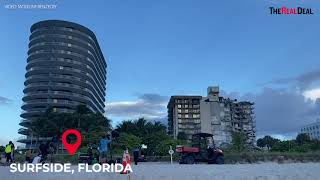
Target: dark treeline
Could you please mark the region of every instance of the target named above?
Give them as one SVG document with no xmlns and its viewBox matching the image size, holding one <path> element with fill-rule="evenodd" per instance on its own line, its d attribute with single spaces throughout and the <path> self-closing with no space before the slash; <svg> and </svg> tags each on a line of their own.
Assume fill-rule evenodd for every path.
<svg viewBox="0 0 320 180">
<path fill-rule="evenodd" d="M 89 146 L 98 146 L 101 138 L 106 135 L 111 134 L 112 130 L 115 131 L 118 136 L 112 138 L 112 144 L 111 142 L 112 151 L 117 154 L 121 154 L 126 147 L 131 150 L 142 145 L 143 144 L 147 146 L 145 153 L 147 155 L 154 155 L 159 156 L 168 155 L 168 152 L 170 145 L 174 148 L 178 142 L 182 142 L 183 141 L 178 141 L 167 135 L 165 125 L 157 121 L 153 122 L 148 121 L 144 118 L 140 118 L 135 120 L 127 120 L 123 121 L 113 129 L 112 129 L 111 120 L 99 113 L 95 113 L 90 110 L 84 105 L 79 105 L 74 113 L 68 113 L 54 112 L 52 108 L 48 108 L 46 112 L 38 118 L 33 120 L 29 123 L 29 134 L 33 137 L 35 145 L 40 139 L 47 138 L 54 142 L 59 143 L 61 139 L 61 135 L 68 129 L 76 129 L 82 134 L 82 143 L 79 151 L 86 152 Z M 68 141 L 73 141 L 76 137 L 68 137 Z"/>
<path fill-rule="evenodd" d="M 89 143 L 97 143 L 100 139 L 102 135 L 106 133 L 111 131 L 111 121 L 105 117 L 100 113 L 94 113 L 85 106 L 83 105 L 79 105 L 74 113 L 66 113 L 54 112 L 52 108 L 48 108 L 44 114 L 38 118 L 30 122 L 29 127 L 30 133 L 36 140 L 40 138 L 46 138 L 44 137 L 52 138 L 52 141 L 56 141 L 56 142 L 60 141 L 62 133 L 68 129 L 76 129 L 81 132 L 82 138 L 82 146 L 86 146 Z"/>
<path fill-rule="evenodd" d="M 320 141 L 315 139 L 311 139 L 307 134 L 302 133 L 297 135 L 296 139 L 288 140 L 284 140 L 282 141 L 278 139 L 274 138 L 270 136 L 266 136 L 257 140 L 257 146 L 263 148 L 265 148 L 270 151 L 277 152 L 305 152 L 320 151 Z"/>
<path fill-rule="evenodd" d="M 120 123 L 116 128 L 120 135 L 116 144 L 116 149 L 121 149 L 126 146 L 131 149 L 140 145 L 143 144 L 147 146 L 146 155 L 155 155 L 159 156 L 168 155 L 168 151 L 170 146 L 174 148 L 179 142 L 182 143 L 181 141 L 175 140 L 166 133 L 166 126 L 161 123 L 156 121 L 154 122 L 149 122 L 143 118 L 140 118 L 136 120 L 127 120 Z"/>
</svg>

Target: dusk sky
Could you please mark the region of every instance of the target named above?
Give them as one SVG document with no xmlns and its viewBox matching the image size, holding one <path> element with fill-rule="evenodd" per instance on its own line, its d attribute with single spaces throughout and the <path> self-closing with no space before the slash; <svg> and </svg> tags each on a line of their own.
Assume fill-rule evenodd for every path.
<svg viewBox="0 0 320 180">
<path fill-rule="evenodd" d="M 206 95 L 207 86 L 219 85 L 223 95 L 243 100 L 255 101 L 255 117 L 257 124 L 257 136 L 271 134 L 280 137 L 291 137 L 296 135 L 302 125 L 315 121 L 320 111 L 320 101 L 315 101 L 320 95 L 320 23 L 320 1 L 254 0 L 215 1 L 211 0 L 153 0 L 93 0 L 89 1 L 69 0 L 1 0 L 0 15 L 1 30 L 0 43 L 0 145 L 21 137 L 18 133 L 22 101 L 30 26 L 34 23 L 43 20 L 54 19 L 71 21 L 85 26 L 94 31 L 107 62 L 107 77 L 106 116 L 113 120 L 113 125 L 124 119 L 132 119 L 143 116 L 150 120 L 160 120 L 166 124 L 167 111 L 166 106 L 171 95 Z M 269 6 L 278 8 L 284 6 L 294 8 L 299 7 L 312 8 L 314 15 L 270 15 Z M 5 9 L 6 4 L 36 4 L 56 4 L 57 8 L 52 10 L 30 9 Z"/>
</svg>

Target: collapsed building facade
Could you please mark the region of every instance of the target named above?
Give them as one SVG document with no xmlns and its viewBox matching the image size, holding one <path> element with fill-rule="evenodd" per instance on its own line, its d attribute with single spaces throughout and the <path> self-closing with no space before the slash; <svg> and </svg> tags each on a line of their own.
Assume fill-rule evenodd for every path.
<svg viewBox="0 0 320 180">
<path fill-rule="evenodd" d="M 253 107 L 254 103 L 246 101 L 239 102 L 235 99 L 226 98 L 219 96 L 219 87 L 208 87 L 207 93 L 207 97 L 197 96 L 172 96 L 168 104 L 168 134 L 177 139 L 180 133 L 185 134 L 187 139 L 191 141 L 192 134 L 200 132 L 211 133 L 214 137 L 215 143 L 219 146 L 225 143 L 231 143 L 232 139 L 232 133 L 237 132 L 243 132 L 247 137 L 247 144 L 255 144 L 255 123 Z"/>
</svg>

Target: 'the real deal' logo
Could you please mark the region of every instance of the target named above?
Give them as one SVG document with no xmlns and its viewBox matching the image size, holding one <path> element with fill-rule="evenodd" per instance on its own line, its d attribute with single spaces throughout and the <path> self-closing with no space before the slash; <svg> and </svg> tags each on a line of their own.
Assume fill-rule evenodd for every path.
<svg viewBox="0 0 320 180">
<path fill-rule="evenodd" d="M 270 13 L 270 14 L 275 15 L 282 15 L 280 14 L 287 15 L 313 15 L 314 13 L 312 8 L 307 8 L 299 7 L 293 8 L 283 7 L 279 8 L 273 7 L 269 7 Z"/>
</svg>

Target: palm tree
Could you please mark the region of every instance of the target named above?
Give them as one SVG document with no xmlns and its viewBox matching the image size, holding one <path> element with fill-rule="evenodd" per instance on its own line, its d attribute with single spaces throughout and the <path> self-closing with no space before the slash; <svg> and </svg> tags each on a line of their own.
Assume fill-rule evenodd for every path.
<svg viewBox="0 0 320 180">
<path fill-rule="evenodd" d="M 94 113 L 85 106 L 82 105 L 77 107 L 76 111 L 73 113 L 65 113 L 53 112 L 53 108 L 49 108 L 43 115 L 36 119 L 31 122 L 30 127 L 30 132 L 32 136 L 35 135 L 38 143 L 39 137 L 52 137 L 57 143 L 63 133 L 68 129 L 78 129 L 83 135 L 87 135 L 88 139 L 83 142 L 90 141 L 90 136 L 94 139 L 100 138 L 101 133 L 106 133 L 111 131 L 111 121 L 105 117 L 100 113 Z"/>
<path fill-rule="evenodd" d="M 155 121 L 153 125 L 154 130 L 157 131 L 162 131 L 166 132 L 167 127 L 162 123 L 159 121 Z"/>
<path fill-rule="evenodd" d="M 119 133 L 121 132 L 125 132 L 130 134 L 137 135 L 137 128 L 135 124 L 130 120 L 124 120 L 126 121 L 122 121 L 119 125 L 117 125 L 116 129 Z"/>
<path fill-rule="evenodd" d="M 78 121 L 77 122 L 77 127 L 80 128 L 81 122 L 81 120 L 83 117 L 84 116 L 93 112 L 85 105 L 79 105 L 79 107 L 78 105 L 74 114 L 76 116 L 77 116 Z"/>
<path fill-rule="evenodd" d="M 148 124 L 146 120 L 143 118 L 139 118 L 139 119 L 134 121 L 135 126 L 137 130 L 137 136 L 139 137 L 143 137 L 143 135 L 147 133 L 147 130 L 146 125 Z"/>
</svg>

